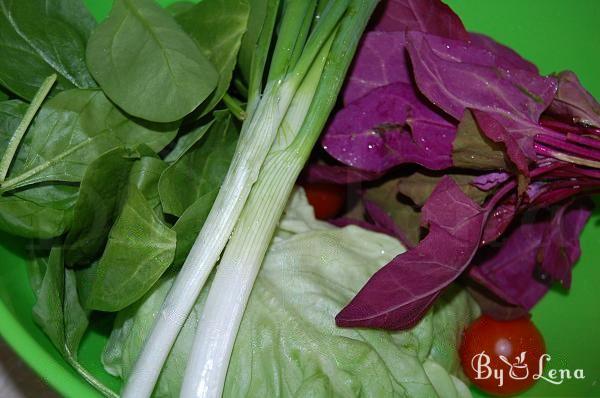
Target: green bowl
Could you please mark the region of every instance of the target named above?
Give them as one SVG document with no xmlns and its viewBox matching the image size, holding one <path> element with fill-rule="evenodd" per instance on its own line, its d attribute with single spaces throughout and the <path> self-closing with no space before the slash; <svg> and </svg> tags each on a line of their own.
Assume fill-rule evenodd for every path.
<svg viewBox="0 0 600 398">
<path fill-rule="evenodd" d="M 512 0 L 496 1 L 472 0 L 445 0 L 459 14 L 469 29 L 487 34 L 512 47 L 537 64 L 544 73 L 568 69 L 574 70 L 592 93 L 600 98 L 600 76 L 597 69 L 600 64 L 600 1 L 594 0 Z M 531 397 L 600 397 L 600 342 L 597 335 L 600 330 L 600 316 L 598 286 L 600 279 L 600 268 L 594 268 L 600 259 L 600 211 L 597 211 L 583 233 L 582 240 L 583 254 L 574 271 L 573 286 L 570 293 L 554 288 L 533 311 L 533 319 L 545 337 L 549 353 L 553 357 L 548 368 L 563 369 L 584 369 L 585 380 L 566 380 L 559 386 L 542 381 L 522 396 Z M 34 298 L 28 282 L 24 259 L 27 242 L 5 235 L 0 235 L 0 260 L 0 334 L 33 369 L 62 395 L 77 398 L 90 398 L 101 396 L 72 370 L 33 321 L 31 314 Z M 111 325 L 104 321 L 93 322 L 81 345 L 80 358 L 83 364 L 105 384 L 118 392 L 120 381 L 103 371 L 99 358 Z M 85 0 L 97 18 L 104 18 L 110 9 L 111 0 Z M 475 397 L 484 397 L 482 393 L 474 391 Z M 172 0 L 162 0 L 162 4 L 172 3 Z"/>
</svg>

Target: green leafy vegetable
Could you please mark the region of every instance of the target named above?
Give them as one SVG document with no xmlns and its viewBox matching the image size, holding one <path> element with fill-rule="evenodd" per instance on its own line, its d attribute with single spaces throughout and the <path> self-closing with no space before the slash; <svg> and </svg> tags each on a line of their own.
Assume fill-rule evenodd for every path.
<svg viewBox="0 0 600 398">
<path fill-rule="evenodd" d="M 74 210 L 74 223 L 65 240 L 65 260 L 68 265 L 88 262 L 94 259 L 99 252 L 103 249 L 109 232 L 119 212 L 123 193 L 128 184 L 130 171 L 135 161 L 135 157 L 122 148 L 118 148 L 104 154 L 91 163 L 86 172 L 81 183 L 79 197 Z"/>
<path fill-rule="evenodd" d="M 398 332 L 335 328 L 333 316 L 378 268 L 403 250 L 397 241 L 387 236 L 352 227 L 337 229 L 315 220 L 304 196 L 299 194 L 292 200 L 265 260 L 248 303 L 236 341 L 225 385 L 223 397 L 263 396 L 313 396 L 378 397 L 399 396 L 422 397 L 436 396 L 445 397 L 470 397 L 457 375 L 459 363 L 456 349 L 462 329 L 479 313 L 472 299 L 464 292 L 452 288 L 435 306 L 421 323 L 410 331 Z M 103 354 L 103 363 L 110 373 L 123 377 L 128 375 L 173 280 L 169 274 L 137 305 L 127 308 L 118 315 L 114 330 Z M 196 322 L 202 314 L 208 288 L 206 286 L 170 354 L 154 393 L 156 397 L 178 397 L 183 370 L 192 344 Z M 448 380 L 457 387 L 444 389 Z M 234 295 L 238 292 L 221 292 Z"/>
<path fill-rule="evenodd" d="M 77 361 L 77 353 L 82 337 L 88 326 L 88 314 L 80 305 L 77 291 L 74 271 L 64 269 L 62 251 L 58 245 L 52 248 L 48 258 L 36 258 L 29 266 L 37 277 L 39 285 L 35 289 L 37 301 L 33 309 L 34 320 L 38 323 L 65 359 L 90 383 L 109 398 L 117 395 L 97 380 Z M 44 277 L 39 283 L 39 276 L 44 273 Z"/>
<path fill-rule="evenodd" d="M 218 193 L 217 189 L 206 193 L 198 198 L 192 205 L 185 210 L 179 219 L 172 228 L 177 233 L 177 246 L 173 265 L 178 266 L 183 264 L 206 220 Z"/>
<path fill-rule="evenodd" d="M 199 198 L 205 194 L 219 188 L 227 172 L 236 147 L 238 136 L 238 129 L 229 112 L 220 112 L 216 114 L 216 119 L 203 138 L 192 146 L 183 155 L 164 171 L 159 183 L 159 190 L 164 212 L 172 215 L 179 216 Z M 184 185 L 187 189 L 181 189 Z"/>
<path fill-rule="evenodd" d="M 165 161 L 171 163 L 176 161 L 188 151 L 195 144 L 204 136 L 211 126 L 215 120 L 211 120 L 210 122 L 201 126 L 195 128 L 191 131 L 186 134 L 181 136 L 177 141 L 174 146 L 165 157 Z"/>
<path fill-rule="evenodd" d="M 215 89 L 218 78 L 217 72 L 192 39 L 185 34 L 170 14 L 151 0 L 116 0 L 109 16 L 94 32 L 89 41 L 86 56 L 89 69 L 108 97 L 128 113 L 137 117 L 156 122 L 172 122 L 183 118 L 201 104 Z"/>
<path fill-rule="evenodd" d="M 160 150 L 170 142 L 176 134 L 177 124 L 156 124 L 136 121 L 129 118 L 117 108 L 98 90 L 70 90 L 59 94 L 50 100 L 43 106 L 25 138 L 28 148 L 24 163 L 19 167 L 15 164 L 2 186 L 5 191 L 46 181 L 80 182 L 88 165 L 102 154 L 112 149 L 123 146 L 136 147 L 141 144 L 145 144 L 156 151 Z"/>
<path fill-rule="evenodd" d="M 157 157 L 144 156 L 139 161 L 134 163 L 133 167 L 130 174 L 130 184 L 136 186 L 140 191 L 148 203 L 158 216 L 162 219 L 163 215 L 161 203 L 158 188 L 158 183 L 162 174 L 168 166 L 166 162 Z"/>
<path fill-rule="evenodd" d="M 190 10 L 191 9 L 195 6 L 195 2 L 185 1 L 177 1 L 165 7 L 167 8 L 165 9 L 170 12 L 172 15 L 176 17 L 178 15 Z"/>
<path fill-rule="evenodd" d="M 0 58 L 0 83 L 24 99 L 31 100 L 44 79 L 55 72 L 58 76 L 57 91 L 73 88 L 88 88 L 96 86 L 85 65 L 85 48 L 90 33 L 95 24 L 93 17 L 79 0 L 1 0 L 0 5 L 0 47 L 2 54 Z"/>
<path fill-rule="evenodd" d="M 272 34 L 276 20 L 280 2 L 279 0 L 249 0 L 250 8 L 248 19 L 247 29 L 242 40 L 239 55 L 238 66 L 243 77 L 248 84 L 253 96 L 255 91 L 260 90 L 269 48 L 272 38 Z"/>
<path fill-rule="evenodd" d="M 81 272 L 80 286 L 83 304 L 86 308 L 104 311 L 118 311 L 137 301 L 153 286 L 171 264 L 175 255 L 176 243 L 176 233 L 160 220 L 148 201 L 135 185 L 130 185 L 120 214 L 110 232 L 106 248 L 98 263 Z"/>
<path fill-rule="evenodd" d="M 7 194 L 0 195 L 0 229 L 22 237 L 47 239 L 62 235 L 70 226 L 72 218 L 72 213 L 71 209 L 77 197 L 77 188 L 65 185 L 49 185 L 41 184 Z M 4 153 L 14 132 L 27 111 L 28 105 L 16 99 L 10 101 L 0 102 L 0 153 Z M 19 168 L 25 162 L 24 153 L 29 151 L 27 140 L 20 145 L 21 150 L 13 160 L 13 168 Z"/>
<path fill-rule="evenodd" d="M 68 210 L 53 208 L 52 205 L 40 205 L 13 195 L 2 195 L 0 198 L 0 230 L 16 235 L 27 238 L 49 239 L 62 235 L 70 226 L 72 219 L 72 212 Z"/>
<path fill-rule="evenodd" d="M 0 182 L 4 181 L 20 144 L 29 126 L 55 82 L 56 82 L 57 75 L 52 75 L 44 81 L 34 97 L 31 103 L 7 144 L 6 150 L 0 161 Z"/>
<path fill-rule="evenodd" d="M 202 106 L 201 116 L 213 109 L 227 91 L 230 85 L 243 35 L 246 31 L 249 11 L 249 6 L 247 0 L 203 0 L 192 8 L 177 15 L 176 20 L 189 35 L 195 40 L 206 57 L 210 60 L 217 70 L 219 77 L 216 89 Z"/>
</svg>

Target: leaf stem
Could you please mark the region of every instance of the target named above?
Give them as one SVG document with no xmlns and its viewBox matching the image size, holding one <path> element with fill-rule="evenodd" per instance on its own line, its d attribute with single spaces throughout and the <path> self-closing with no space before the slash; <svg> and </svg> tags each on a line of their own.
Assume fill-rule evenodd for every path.
<svg viewBox="0 0 600 398">
<path fill-rule="evenodd" d="M 73 358 L 70 352 L 66 346 L 65 348 L 68 354 L 66 360 L 87 382 L 95 388 L 103 395 L 108 398 L 117 398 L 120 396 L 113 391 L 97 379 L 86 369 L 78 362 Z"/>
<path fill-rule="evenodd" d="M 248 88 L 244 83 L 239 77 L 235 77 L 233 80 L 233 85 L 240 95 L 247 99 L 248 95 Z"/>
<path fill-rule="evenodd" d="M 28 128 L 57 79 L 57 75 L 53 74 L 44 80 L 34 97 L 23 118 L 9 141 L 5 152 L 0 162 L 0 183 L 4 182 L 19 146 Z"/>
<path fill-rule="evenodd" d="M 224 103 L 232 114 L 240 121 L 244 121 L 248 116 L 242 105 L 241 101 L 227 93 L 226 92 L 222 99 Z"/>
</svg>

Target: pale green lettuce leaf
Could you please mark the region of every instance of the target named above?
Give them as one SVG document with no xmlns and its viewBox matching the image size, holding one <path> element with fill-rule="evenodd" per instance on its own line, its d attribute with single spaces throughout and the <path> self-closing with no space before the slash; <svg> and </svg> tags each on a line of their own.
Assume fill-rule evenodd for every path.
<svg viewBox="0 0 600 398">
<path fill-rule="evenodd" d="M 334 320 L 335 316 L 367 281 L 372 274 L 405 249 L 393 238 L 352 226 L 340 229 L 317 220 L 302 191 L 298 191 L 292 198 L 266 257 L 254 287 L 237 337 L 229 367 L 223 397 L 240 397 L 470 397 L 469 390 L 460 379 L 457 346 L 462 329 L 478 315 L 478 308 L 466 292 L 454 287 L 445 292 L 421 322 L 411 330 L 400 332 L 336 328 Z M 132 367 L 155 317 L 173 281 L 174 273 L 166 276 L 142 301 L 120 313 L 102 359 L 105 367 L 111 374 L 126 378 Z M 177 397 L 197 321 L 202 311 L 207 291 L 206 287 L 172 350 L 155 391 L 156 397 Z"/>
</svg>

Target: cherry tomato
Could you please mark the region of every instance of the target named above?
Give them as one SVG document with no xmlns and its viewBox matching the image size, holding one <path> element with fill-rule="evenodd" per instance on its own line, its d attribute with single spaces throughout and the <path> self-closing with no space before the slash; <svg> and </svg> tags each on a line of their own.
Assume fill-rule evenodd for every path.
<svg viewBox="0 0 600 398">
<path fill-rule="evenodd" d="M 539 374 L 541 370 L 539 365 L 544 363 L 545 345 L 542 335 L 528 317 L 510 321 L 498 321 L 484 315 L 471 324 L 464 333 L 460 351 L 462 366 L 465 373 L 473 383 L 482 390 L 494 395 L 505 396 L 516 394 L 529 388 L 536 382 L 534 375 Z"/>
<path fill-rule="evenodd" d="M 333 184 L 321 183 L 307 183 L 304 186 L 309 203 L 314 207 L 315 215 L 318 219 L 325 220 L 333 218 L 340 213 L 345 203 L 345 198 L 346 190 L 345 186 Z"/>
</svg>

